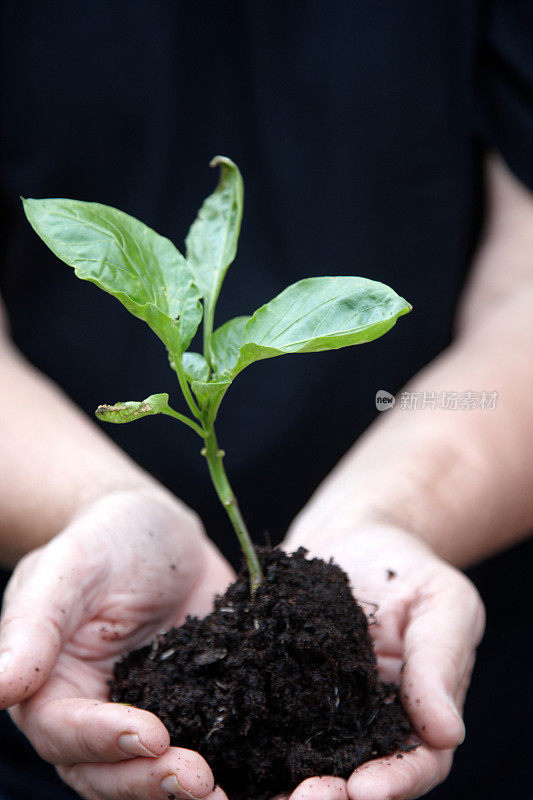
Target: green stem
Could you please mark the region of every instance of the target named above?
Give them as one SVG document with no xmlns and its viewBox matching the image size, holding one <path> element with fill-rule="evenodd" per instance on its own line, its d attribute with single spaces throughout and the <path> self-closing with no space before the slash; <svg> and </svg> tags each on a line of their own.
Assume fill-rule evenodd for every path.
<svg viewBox="0 0 533 800">
<path fill-rule="evenodd" d="M 219 498 L 227 513 L 233 526 L 245 557 L 249 573 L 251 594 L 253 594 L 263 579 L 263 573 L 247 528 L 241 513 L 236 499 L 224 469 L 223 463 L 224 451 L 219 449 L 213 425 L 206 426 L 204 434 L 205 440 L 205 447 L 201 452 L 206 457 L 211 477 Z"/>
<path fill-rule="evenodd" d="M 186 416 L 182 414 L 167 406 L 161 413 L 172 417 L 179 420 L 196 432 L 200 437 L 204 438 L 205 434 L 204 430 L 192 420 Z"/>
<path fill-rule="evenodd" d="M 172 352 L 172 363 L 176 372 L 181 389 L 185 400 L 191 411 L 196 418 L 201 420 L 202 416 L 200 411 L 192 396 L 183 368 L 181 360 L 182 359 Z"/>
<path fill-rule="evenodd" d="M 204 356 L 212 371 L 213 369 L 213 362 L 211 348 L 211 340 L 214 321 L 214 304 L 208 304 L 204 311 L 203 332 L 203 352 Z"/>
</svg>

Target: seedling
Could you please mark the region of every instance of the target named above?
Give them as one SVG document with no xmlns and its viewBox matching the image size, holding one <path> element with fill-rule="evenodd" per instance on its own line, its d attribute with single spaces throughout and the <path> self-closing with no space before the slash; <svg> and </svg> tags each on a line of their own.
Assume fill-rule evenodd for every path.
<svg viewBox="0 0 533 800">
<path fill-rule="evenodd" d="M 190 414 L 183 414 L 170 407 L 168 393 L 151 394 L 147 399 L 99 406 L 95 413 L 99 420 L 115 423 L 124 423 L 159 413 L 180 420 L 204 440 L 203 450 L 215 490 L 232 523 L 246 559 L 252 594 L 263 577 L 256 553 L 223 464 L 224 451 L 218 448 L 214 425 L 222 399 L 237 375 L 255 361 L 291 353 L 311 353 L 370 342 L 386 333 L 412 307 L 385 284 L 363 278 L 347 276 L 306 278 L 291 285 L 249 316 L 239 316 L 214 329 L 215 308 L 227 269 L 235 258 L 243 210 L 243 182 L 238 168 L 229 158 L 218 156 L 210 164 L 221 168 L 218 188 L 205 200 L 186 238 L 185 258 L 171 242 L 128 214 L 102 204 L 63 199 L 23 199 L 25 213 L 34 230 L 57 256 L 73 269 L 78 277 L 91 282 L 118 299 L 135 316 L 145 321 L 165 346 Z M 188 351 L 203 318 L 203 353 Z"/>
</svg>

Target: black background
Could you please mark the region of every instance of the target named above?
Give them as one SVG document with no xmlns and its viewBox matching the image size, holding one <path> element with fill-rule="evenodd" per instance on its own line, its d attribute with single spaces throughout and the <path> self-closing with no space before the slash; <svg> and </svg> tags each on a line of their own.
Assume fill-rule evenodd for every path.
<svg viewBox="0 0 533 800">
<path fill-rule="evenodd" d="M 196 211 L 217 178 L 207 165 L 216 152 L 231 156 L 240 166 L 245 180 L 245 210 L 239 254 L 225 281 L 216 322 L 251 311 L 298 278 L 324 274 L 358 274 L 389 283 L 413 304 L 415 311 L 380 341 L 339 352 L 270 360 L 251 367 L 238 379 L 225 400 L 218 427 L 232 481 L 255 539 L 277 541 L 320 480 L 375 416 L 374 394 L 381 387 L 393 392 L 450 342 L 455 306 L 478 235 L 483 212 L 482 159 L 486 146 L 497 146 L 520 178 L 533 186 L 530 145 L 532 124 L 531 4 L 461 2 L 454 0 L 360 0 L 356 2 L 197 2 L 94 0 L 90 3 L 4 2 L 2 14 L 2 121 L 0 286 L 10 314 L 14 339 L 26 355 L 91 415 L 97 405 L 169 390 L 176 407 L 180 401 L 160 343 L 112 299 L 79 280 L 47 251 L 26 223 L 17 197 L 65 196 L 111 204 L 138 217 L 181 246 Z M 480 566 L 474 575 L 489 609 L 489 626 L 467 708 L 468 740 L 458 754 L 452 778 L 431 797 L 525 798 L 526 737 L 520 721 L 523 704 L 529 545 Z M 106 431 L 142 464 L 201 514 L 210 535 L 234 561 L 238 555 L 222 511 L 218 508 L 194 435 L 178 428 L 172 437 L 169 420 L 156 418 Z M 12 771 L 18 757 L 25 773 L 35 769 L 5 720 L 0 758 L 0 798 L 61 797 L 42 783 L 22 784 Z M 464 386 L 449 389 L 490 390 L 494 387 Z"/>
</svg>

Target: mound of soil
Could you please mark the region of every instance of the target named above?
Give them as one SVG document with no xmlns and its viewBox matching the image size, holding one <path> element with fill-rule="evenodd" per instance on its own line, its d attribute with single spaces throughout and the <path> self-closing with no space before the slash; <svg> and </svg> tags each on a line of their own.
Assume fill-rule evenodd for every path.
<svg viewBox="0 0 533 800">
<path fill-rule="evenodd" d="M 306 558 L 302 548 L 290 557 L 278 549 L 259 553 L 266 578 L 250 600 L 248 578 L 244 573 L 217 601 L 215 611 L 203 619 L 188 618 L 185 624 L 158 637 L 151 645 L 132 652 L 116 665 L 111 688 L 112 700 L 126 702 L 155 713 L 168 728 L 172 744 L 200 751 L 212 768 L 216 780 L 233 800 L 258 800 L 295 787 L 302 780 L 315 774 L 348 777 L 355 768 L 369 759 L 412 748 L 411 727 L 399 703 L 396 687 L 380 682 L 365 614 L 350 592 L 347 576 L 336 564 Z"/>
</svg>

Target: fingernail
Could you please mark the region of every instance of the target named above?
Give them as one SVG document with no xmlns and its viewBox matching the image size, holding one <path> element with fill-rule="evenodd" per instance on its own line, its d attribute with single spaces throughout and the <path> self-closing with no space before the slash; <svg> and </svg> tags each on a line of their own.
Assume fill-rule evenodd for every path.
<svg viewBox="0 0 533 800">
<path fill-rule="evenodd" d="M 178 796 L 182 798 L 186 798 L 189 800 L 200 800 L 202 799 L 197 797 L 182 787 L 179 783 L 175 775 L 169 775 L 161 781 L 160 787 L 162 792 L 170 796 Z"/>
<path fill-rule="evenodd" d="M 151 751 L 142 744 L 137 734 L 128 733 L 120 736 L 118 742 L 119 746 L 126 754 L 136 756 L 143 756 L 157 758 L 157 754 Z"/>
<path fill-rule="evenodd" d="M 12 657 L 11 651 L 3 651 L 0 655 L 0 674 L 4 673 L 7 669 Z"/>
</svg>

